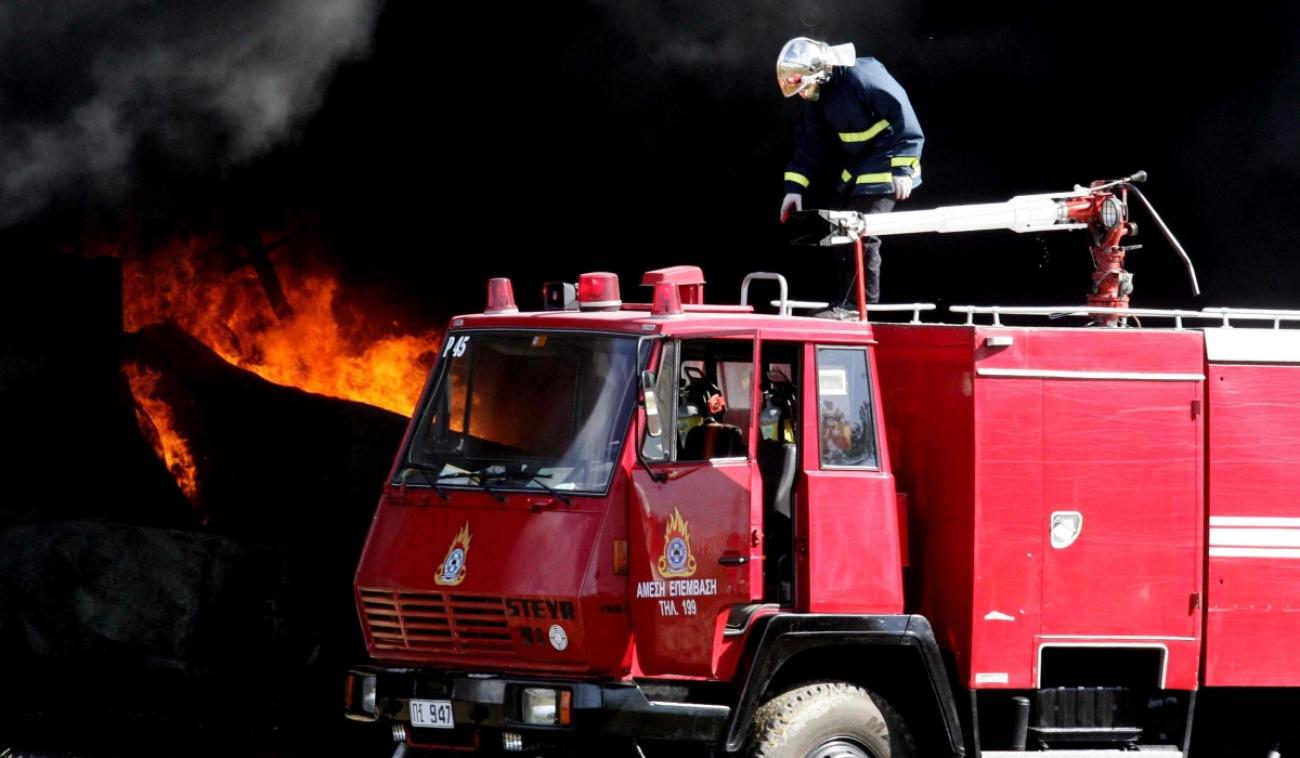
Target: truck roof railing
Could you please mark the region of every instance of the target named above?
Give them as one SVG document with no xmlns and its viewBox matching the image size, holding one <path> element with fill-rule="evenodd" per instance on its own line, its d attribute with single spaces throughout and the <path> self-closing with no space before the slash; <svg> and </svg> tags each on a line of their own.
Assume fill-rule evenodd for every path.
<svg viewBox="0 0 1300 758">
<path fill-rule="evenodd" d="M 741 287 L 740 306 L 749 305 L 749 288 L 752 281 L 765 280 L 778 282 L 780 299 L 769 301 L 770 305 L 778 309 L 778 315 L 791 316 L 794 310 L 824 310 L 831 306 L 827 301 L 790 300 L 788 282 L 782 274 L 768 272 L 752 272 L 743 279 Z M 912 312 L 911 323 L 920 323 L 920 312 L 936 310 L 934 303 L 906 303 L 904 304 L 875 304 L 868 306 L 868 312 Z"/>
<path fill-rule="evenodd" d="M 788 283 L 784 276 L 778 273 L 764 272 L 751 272 L 744 277 L 741 287 L 740 305 L 748 305 L 748 295 L 751 282 L 759 280 L 777 281 L 779 288 L 779 300 L 772 303 L 779 306 L 780 315 L 790 315 L 791 302 L 788 297 Z"/>
<path fill-rule="evenodd" d="M 1095 319 L 1099 316 L 1115 315 L 1125 317 L 1173 319 L 1175 329 L 1185 329 L 1184 320 L 1199 321 L 1220 320 L 1223 327 L 1232 327 L 1232 321 L 1272 321 L 1274 330 L 1282 328 L 1282 322 L 1300 322 L 1300 310 L 1292 310 L 1214 307 L 1201 310 L 1103 307 L 1072 304 L 1064 306 L 988 306 L 954 305 L 948 308 L 949 312 L 966 315 L 965 325 L 973 325 L 975 315 L 990 315 L 994 326 L 1003 326 L 1001 317 L 1005 315 L 1043 316 L 1051 318 L 1080 317 Z M 754 281 L 775 281 L 779 288 L 779 298 L 768 302 L 783 316 L 791 316 L 795 310 L 820 310 L 830 308 L 828 301 L 790 300 L 788 282 L 782 274 L 769 272 L 752 272 L 744 277 L 741 287 L 740 308 L 749 306 L 749 288 Z M 915 303 L 875 304 L 868 307 L 868 313 L 912 312 L 910 323 L 921 323 L 920 312 L 936 310 L 935 303 Z"/>
<path fill-rule="evenodd" d="M 821 301 L 788 300 L 784 301 L 778 300 L 773 300 L 768 303 L 778 309 L 780 315 L 788 316 L 793 315 L 793 310 L 823 310 L 830 307 L 829 302 Z"/>
<path fill-rule="evenodd" d="M 912 312 L 912 317 L 909 323 L 921 324 L 920 312 L 936 310 L 936 305 L 932 303 L 902 303 L 900 304 L 873 304 L 868 306 L 868 314 L 886 312 Z M 791 300 L 784 301 L 774 300 L 769 302 L 771 306 L 780 308 L 780 315 L 792 315 L 792 310 L 823 310 L 829 308 L 830 304 L 824 301 L 813 301 Z"/>
<path fill-rule="evenodd" d="M 869 316 L 872 313 L 897 312 L 912 312 L 912 317 L 909 323 L 917 324 L 922 323 L 920 319 L 920 313 L 923 311 L 934 311 L 938 307 L 933 303 L 915 303 L 910 303 L 872 304 L 867 306 Z"/>
<path fill-rule="evenodd" d="M 993 326 L 1002 326 L 1001 315 L 1019 315 L 1046 316 L 1050 318 L 1071 317 L 1095 317 L 1099 315 L 1117 315 L 1158 318 L 1169 318 L 1174 320 L 1174 328 L 1183 330 L 1183 319 L 1208 319 L 1217 317 L 1201 311 L 1170 309 L 1158 309 L 1096 307 L 1074 304 L 1066 306 L 966 306 L 956 305 L 948 307 L 950 312 L 966 315 L 966 325 L 974 324 L 974 315 L 991 315 Z"/>
<path fill-rule="evenodd" d="M 1286 311 L 1258 309 L 1208 308 L 1199 311 L 1171 309 L 1115 308 L 1080 306 L 1076 305 L 1035 307 L 1021 306 L 954 306 L 949 307 L 950 312 L 966 315 L 966 325 L 974 324 L 974 315 L 992 315 L 992 325 L 1001 326 L 1001 315 L 1033 315 L 1053 318 L 1066 317 L 1095 317 L 1099 315 L 1114 315 L 1173 319 L 1176 330 L 1185 328 L 1182 320 L 1221 320 L 1224 327 L 1232 327 L 1231 320 L 1248 321 L 1273 321 L 1275 329 L 1281 328 L 1281 322 L 1300 322 L 1300 311 Z"/>
<path fill-rule="evenodd" d="M 1222 317 L 1224 327 L 1231 327 L 1231 319 L 1250 321 L 1273 321 L 1273 329 L 1280 329 L 1282 321 L 1293 322 L 1300 321 L 1300 311 L 1294 310 L 1260 309 L 1220 307 L 1202 309 L 1205 313 Z"/>
</svg>

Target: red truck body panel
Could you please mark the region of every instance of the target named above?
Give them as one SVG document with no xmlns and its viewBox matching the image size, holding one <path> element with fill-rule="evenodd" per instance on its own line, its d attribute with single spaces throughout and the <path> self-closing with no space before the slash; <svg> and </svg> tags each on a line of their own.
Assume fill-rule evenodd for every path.
<svg viewBox="0 0 1300 758">
<path fill-rule="evenodd" d="M 1272 687 L 1295 686 L 1300 682 L 1300 411 L 1300 346 L 1293 331 L 1223 329 L 1208 331 L 1209 561 L 1206 633 L 1205 684 L 1209 686 Z"/>
<path fill-rule="evenodd" d="M 356 596 L 370 656 L 385 663 L 416 663 L 474 668 L 494 667 L 560 673 L 619 673 L 627 668 L 629 626 L 623 610 L 625 577 L 613 575 L 611 543 L 625 535 L 622 509 L 604 509 L 594 502 L 575 499 L 575 506 L 561 506 L 548 496 L 514 493 L 502 504 L 485 493 L 458 491 L 452 505 L 424 488 L 389 487 L 381 501 L 356 578 Z M 470 534 L 463 580 L 455 586 L 438 586 L 439 568 L 462 528 Z M 550 625 L 561 623 L 568 642 L 562 651 L 548 641 Z M 615 484 L 611 498 L 626 498 L 627 487 Z"/>
<path fill-rule="evenodd" d="M 1151 647 L 1162 651 L 1164 686 L 1193 690 L 1197 684 L 1203 532 L 1201 395 L 1204 360 L 1198 331 L 1142 331 L 878 325 L 879 358 L 897 473 L 913 514 L 911 554 L 921 612 L 930 617 L 955 652 L 962 680 L 970 687 L 1032 688 L 1038 686 L 1041 649 L 1054 646 Z M 1075 539 L 1054 548 L 1051 537 L 1058 515 L 1081 518 Z"/>
</svg>

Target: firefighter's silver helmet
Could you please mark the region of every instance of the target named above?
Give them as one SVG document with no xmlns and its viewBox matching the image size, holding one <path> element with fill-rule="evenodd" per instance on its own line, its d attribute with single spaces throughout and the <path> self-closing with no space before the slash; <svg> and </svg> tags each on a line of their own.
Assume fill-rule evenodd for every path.
<svg viewBox="0 0 1300 758">
<path fill-rule="evenodd" d="M 784 95 L 790 97 L 830 78 L 832 66 L 853 66 L 856 58 L 854 44 L 833 45 L 803 37 L 797 37 L 787 42 L 780 51 L 777 63 L 777 73 L 778 83 Z"/>
</svg>

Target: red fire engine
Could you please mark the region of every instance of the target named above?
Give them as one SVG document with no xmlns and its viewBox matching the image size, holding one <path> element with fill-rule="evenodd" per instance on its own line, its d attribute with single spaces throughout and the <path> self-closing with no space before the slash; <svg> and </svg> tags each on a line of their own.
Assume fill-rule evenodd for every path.
<svg viewBox="0 0 1300 758">
<path fill-rule="evenodd" d="M 1088 306 L 1080 308 L 957 308 L 966 324 L 880 323 L 801 317 L 778 274 L 747 276 L 739 306 L 706 304 L 701 270 L 685 265 L 645 273 L 652 303 L 623 304 L 616 276 L 598 272 L 545 288 L 546 311 L 519 312 L 508 279 L 491 280 L 486 311 L 454 318 L 378 506 L 354 584 L 361 625 L 373 662 L 347 674 L 346 714 L 390 728 L 398 750 L 654 755 L 743 753 L 756 756 L 1007 756 L 1027 749 L 1096 757 L 1135 751 L 1185 756 L 1213 692 L 1254 704 L 1291 696 L 1300 678 L 1300 332 L 1280 327 L 1297 313 L 1129 309 L 1121 239 L 1135 230 L 1126 204 L 1134 177 L 1062 194 L 1015 198 L 1008 203 L 872 216 L 822 211 L 836 242 L 873 234 L 986 228 L 1087 230 L 1098 266 Z M 1002 324 L 1002 319 L 1074 312 L 1094 328 Z M 758 313 L 747 301 L 756 280 L 779 284 L 776 313 Z M 1285 734 L 1250 734 L 1262 758 Z"/>
</svg>

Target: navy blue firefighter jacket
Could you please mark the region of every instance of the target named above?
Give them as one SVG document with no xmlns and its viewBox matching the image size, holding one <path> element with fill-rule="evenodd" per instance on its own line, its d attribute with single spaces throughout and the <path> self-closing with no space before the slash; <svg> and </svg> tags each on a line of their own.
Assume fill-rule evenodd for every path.
<svg viewBox="0 0 1300 758">
<path fill-rule="evenodd" d="M 821 85 L 819 100 L 806 103 L 796 134 L 796 151 L 784 174 L 786 192 L 803 194 L 814 178 L 829 170 L 840 170 L 838 194 L 853 195 L 893 194 L 892 175 L 911 175 L 914 189 L 921 184 L 920 158 L 925 138 L 906 92 L 876 58 L 858 58 L 853 67 L 835 67 L 829 80 Z"/>
</svg>

